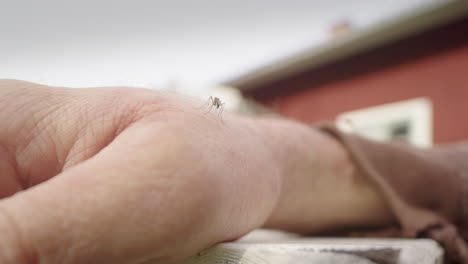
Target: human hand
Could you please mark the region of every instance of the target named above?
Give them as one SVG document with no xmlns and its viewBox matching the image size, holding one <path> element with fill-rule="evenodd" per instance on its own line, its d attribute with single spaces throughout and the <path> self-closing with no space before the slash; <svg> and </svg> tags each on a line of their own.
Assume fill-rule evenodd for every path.
<svg viewBox="0 0 468 264">
<path fill-rule="evenodd" d="M 281 156 L 252 121 L 223 112 L 222 121 L 215 110 L 200 109 L 203 103 L 172 94 L 141 89 L 111 88 L 89 89 L 65 89 L 42 86 L 25 82 L 4 80 L 0 84 L 0 183 L 0 257 L 0 263 L 141 263 L 152 259 L 156 263 L 171 263 L 176 262 L 218 242 L 233 239 L 263 224 L 271 214 L 280 195 L 282 178 Z"/>
</svg>

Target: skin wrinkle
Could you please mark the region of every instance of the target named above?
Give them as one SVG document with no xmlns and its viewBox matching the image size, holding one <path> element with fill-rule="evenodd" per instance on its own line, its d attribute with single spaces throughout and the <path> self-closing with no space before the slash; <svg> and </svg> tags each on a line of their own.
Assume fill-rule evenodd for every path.
<svg viewBox="0 0 468 264">
<path fill-rule="evenodd" d="M 58 154 L 55 153 L 51 153 L 50 149 L 58 149 L 55 143 L 55 139 L 50 138 L 50 127 L 47 126 L 53 125 L 52 118 L 47 118 L 48 114 L 43 114 L 40 118 L 33 121 L 34 124 L 29 137 L 30 138 L 24 148 L 18 148 L 16 154 L 20 164 L 24 164 L 24 167 L 20 167 L 20 174 L 21 176 L 27 184 L 27 189 L 35 183 L 36 176 L 39 179 L 45 179 L 57 174 L 60 170 L 55 165 L 55 169 L 48 166 L 46 171 L 41 173 L 45 173 L 49 175 L 36 175 L 36 168 L 34 166 L 35 162 L 32 162 L 37 158 L 42 159 L 46 158 L 48 160 Z M 52 164 L 57 165 L 57 158 L 54 162 L 47 162 L 47 164 Z M 25 164 L 31 164 L 29 166 Z"/>
<path fill-rule="evenodd" d="M 21 177 L 21 181 L 25 183 L 24 187 L 25 189 L 29 187 L 29 180 L 24 171 L 25 170 L 21 164 L 24 164 L 24 159 L 22 154 L 24 153 L 26 149 L 28 149 L 34 138 L 33 133 L 34 132 L 28 132 L 29 136 L 26 138 L 21 139 L 23 140 L 18 140 L 18 142 L 22 142 L 22 144 L 20 143 L 16 144 L 17 146 L 15 150 L 15 155 L 18 166 L 18 172 L 19 172 L 18 176 Z M 32 130 L 28 129 L 26 130 L 30 131 Z M 21 137 L 21 131 L 19 137 Z"/>
<path fill-rule="evenodd" d="M 33 103 L 31 105 L 31 101 L 27 100 L 23 101 L 21 99 L 27 98 L 31 95 L 31 89 L 26 88 L 20 89 L 13 89 L 12 90 L 10 86 L 6 86 L 4 87 L 0 87 L 0 89 L 4 89 L 10 92 L 6 92 L 1 98 L 0 96 L 0 105 L 4 106 L 4 109 L 0 112 L 5 113 L 5 109 L 6 110 L 10 109 L 12 103 L 14 102 L 15 107 L 15 112 L 23 112 L 25 109 L 27 113 Z M 11 98 L 21 98 L 19 99 L 21 100 L 11 100 Z M 5 117 L 14 117 L 14 115 L 8 115 Z"/>
<path fill-rule="evenodd" d="M 186 110 L 187 106 L 193 106 L 194 101 L 187 98 L 181 98 L 174 94 L 166 92 L 159 92 L 158 96 L 151 95 L 150 98 L 144 97 L 139 97 L 142 95 L 135 95 L 132 109 L 133 108 L 136 113 L 132 121 L 134 123 L 138 123 L 142 121 L 147 122 L 159 121 L 164 122 L 168 121 L 164 119 L 171 119 L 171 117 L 175 115 L 179 118 L 181 117 L 180 113 L 184 114 L 188 114 L 193 117 L 195 112 Z M 139 89 L 143 92 L 148 93 L 151 91 L 150 90 L 144 89 Z"/>
<path fill-rule="evenodd" d="M 36 117 L 36 121 L 35 130 L 43 130 L 50 134 L 54 132 L 57 133 L 57 126 L 59 122 L 51 122 L 51 129 L 46 129 L 47 125 L 41 128 L 41 124 L 45 122 L 45 120 L 50 119 L 60 120 L 60 118 L 54 118 L 56 117 L 69 115 L 73 116 L 77 116 L 78 120 L 84 120 L 81 122 L 77 122 L 83 124 L 81 129 L 74 129 L 76 136 L 72 136 L 70 142 L 80 143 L 81 142 L 75 138 L 81 133 L 83 133 L 82 130 L 93 128 L 89 126 L 85 120 L 89 120 L 88 116 L 89 108 L 86 104 L 82 104 L 83 101 L 78 99 L 72 92 L 68 93 L 64 93 L 62 97 L 65 97 L 65 104 L 59 104 L 51 103 L 58 106 L 54 109 L 51 109 L 47 112 L 39 117 Z M 55 173 L 59 173 L 64 168 L 69 167 L 70 161 L 69 154 L 75 146 L 75 144 L 69 147 L 64 144 L 58 144 L 54 141 L 56 152 L 55 150 L 57 168 Z M 95 154 L 96 151 L 91 151 L 92 153 L 78 159 L 72 164 L 75 164 Z M 75 105 L 80 105 L 77 103 L 81 103 L 81 108 L 88 111 L 79 110 Z M 33 135 L 29 141 L 34 141 L 34 136 Z M 101 144 L 95 144 L 97 150 L 99 146 Z M 63 154 L 59 154 L 59 150 L 63 150 Z M 110 139 L 104 143 L 106 144 L 110 143 Z M 61 138 L 55 138 L 60 142 Z M 70 124 L 72 127 L 76 124 Z M 87 147 L 82 151 L 86 151 Z M 63 111 L 58 112 L 59 109 Z M 70 108 L 72 109 L 70 113 Z M 63 122 L 67 120 L 62 120 Z"/>
<path fill-rule="evenodd" d="M 61 172 L 65 169 L 69 154 L 74 144 L 73 142 L 76 142 L 81 129 L 77 127 L 77 124 L 80 124 L 80 112 L 79 103 L 78 105 L 70 95 L 67 101 L 65 101 L 61 109 L 60 114 L 62 116 L 70 116 L 73 118 L 62 118 L 59 120 L 58 118 L 54 120 L 56 124 L 55 127 L 57 128 L 54 132 L 58 135 L 62 136 L 53 137 L 58 141 L 54 144 L 57 146 L 56 151 L 58 164 L 57 165 Z M 72 117 L 76 117 L 76 119 Z"/>
<path fill-rule="evenodd" d="M 31 247 L 33 245 L 26 246 L 26 237 L 24 233 L 21 229 L 12 213 L 8 212 L 7 208 L 0 206 L 0 217 L 3 216 L 7 223 L 11 228 L 7 229 L 14 232 L 12 237 L 16 239 L 17 245 L 16 249 L 18 250 L 17 255 L 21 257 L 23 261 L 21 263 L 35 264 L 38 263 L 38 258 L 37 251 Z M 10 247 L 13 248 L 15 247 Z"/>
<path fill-rule="evenodd" d="M 115 129 L 112 135 L 113 140 L 114 139 L 131 124 L 136 122 L 134 119 L 137 113 L 138 109 L 135 107 L 127 100 L 122 97 L 117 97 L 110 103 L 109 107 L 112 112 L 111 117 L 112 123 Z M 115 104 L 119 107 L 114 107 Z"/>
<path fill-rule="evenodd" d="M 38 108 L 29 110 L 31 114 L 29 122 L 27 122 L 26 127 L 23 127 L 18 135 L 17 140 L 18 143 L 16 151 L 16 156 L 20 164 L 30 164 L 29 160 L 34 159 L 34 157 L 49 158 L 58 155 L 57 151 L 50 153 L 50 151 L 43 149 L 45 145 L 47 148 L 58 149 L 55 141 L 57 129 L 57 120 L 61 112 L 63 105 L 59 99 L 64 99 L 62 95 L 55 96 L 47 89 L 43 89 L 51 93 L 46 96 L 39 96 L 34 99 L 39 101 Z M 34 168 L 30 167 L 28 170 L 27 165 L 25 169 L 20 167 L 20 172 L 25 182 L 30 183 L 34 182 L 33 172 Z M 57 165 L 58 159 L 56 158 L 55 162 L 51 163 L 57 166 L 54 168 L 48 168 L 50 173 L 49 177 L 58 173 L 60 170 Z M 39 155 L 34 153 L 35 147 L 39 153 Z M 47 157 L 42 154 L 47 153 L 52 154 Z M 29 103 L 34 106 L 34 101 Z M 41 178 L 49 178 L 47 177 L 38 177 Z"/>
<path fill-rule="evenodd" d="M 59 146 L 61 146 L 61 142 L 60 137 L 54 136 L 58 134 L 56 129 L 55 128 L 53 132 L 52 129 L 45 129 L 44 132 L 46 135 L 45 137 L 47 142 L 47 138 L 49 142 L 48 141 L 49 146 L 54 149 L 51 154 L 52 154 L 52 158 L 55 162 L 52 163 L 56 165 L 55 166 L 54 171 L 56 171 L 56 173 L 49 176 L 54 176 L 62 171 L 61 160 L 59 152 L 60 152 Z"/>
<path fill-rule="evenodd" d="M 21 138 L 23 134 L 31 131 L 30 123 L 22 124 L 26 122 L 25 120 L 17 120 L 14 122 L 8 122 L 8 118 L 12 118 L 16 116 L 14 113 L 18 112 L 20 113 L 27 112 L 28 114 L 35 111 L 30 107 L 35 104 L 31 102 L 33 100 L 26 100 L 26 101 L 19 99 L 20 100 L 15 100 L 15 107 L 11 108 L 9 103 L 13 100 L 6 100 L 11 99 L 6 96 L 1 96 L 6 101 L 1 103 L 5 105 L 5 108 L 0 112 L 6 115 L 2 117 L 7 125 L 9 123 L 13 124 L 17 124 L 16 129 L 12 127 L 12 131 L 8 131 L 7 136 L 10 136 L 10 134 L 16 138 Z M 10 95 L 19 96 L 19 98 L 25 97 L 25 95 L 29 95 L 29 91 L 26 89 L 15 89 L 19 92 L 11 92 Z M 16 146 L 20 146 L 22 142 L 20 140 L 16 140 Z M 10 141 L 14 141 L 13 139 Z"/>
<path fill-rule="evenodd" d="M 101 149 L 112 141 L 104 139 L 96 140 L 99 138 L 95 136 L 100 134 L 96 132 L 96 128 L 92 124 L 96 121 L 88 123 L 80 129 L 80 134 L 71 148 L 66 159 L 67 167 L 72 166 L 84 160 L 86 160 L 93 156 Z M 89 140 L 91 139 L 97 139 L 95 140 Z"/>
<path fill-rule="evenodd" d="M 72 141 L 73 143 L 68 149 L 65 153 L 65 161 L 63 165 L 63 170 L 64 170 L 90 157 L 96 153 L 94 153 L 91 155 L 86 155 L 86 151 L 90 149 L 88 148 L 94 147 L 99 145 L 98 141 L 94 144 L 88 146 L 86 143 L 88 139 L 88 131 L 90 128 L 89 122 L 87 122 L 88 112 L 82 109 L 86 109 L 85 106 L 78 104 L 75 111 L 76 119 L 75 123 L 73 124 L 75 133 L 74 133 Z M 84 155 L 80 155 L 84 153 Z"/>
<path fill-rule="evenodd" d="M 111 141 L 102 143 L 101 142 L 97 142 L 93 144 L 87 144 L 87 140 L 88 136 L 86 135 L 77 139 L 70 151 L 63 166 L 63 170 L 67 169 L 79 163 L 84 160 L 86 160 L 98 153 L 97 149 L 101 149 L 102 146 L 106 146 Z"/>
<path fill-rule="evenodd" d="M 78 130 L 77 137 L 74 141 L 75 142 L 66 155 L 66 161 L 64 167 L 67 168 L 81 161 L 89 158 L 97 153 L 97 150 L 108 145 L 123 131 L 131 125 L 143 118 L 162 110 L 159 98 L 139 100 L 142 97 L 134 92 L 150 92 L 146 89 L 127 89 L 118 87 L 116 88 L 99 88 L 103 92 L 110 90 L 113 92 L 111 96 L 107 96 L 107 100 L 98 102 L 92 105 L 91 109 L 104 114 L 98 115 L 89 112 L 90 107 L 86 105 L 81 105 L 81 108 L 85 110 L 80 112 L 78 119 L 83 121 L 78 121 L 79 124 L 82 124 Z M 101 134 L 109 134 L 108 138 L 90 145 L 82 142 L 87 142 L 88 138 L 92 138 L 94 126 L 103 129 L 102 124 L 110 124 L 105 129 L 114 132 Z M 89 116 L 98 118 L 99 120 L 92 118 L 96 124 L 95 126 L 89 123 Z M 80 91 L 73 97 L 82 97 L 81 93 L 87 89 L 75 89 Z M 89 103 L 94 98 L 90 98 Z"/>
<path fill-rule="evenodd" d="M 55 106 L 61 103 L 50 103 L 51 99 L 64 97 L 61 93 L 57 93 L 50 88 L 41 86 L 37 86 L 30 83 L 18 81 L 7 81 L 6 83 L 14 84 L 11 87 L 6 85 L 7 94 L 1 97 L 5 100 L 1 102 L 6 106 L 2 111 L 7 118 L 17 116 L 12 113 L 29 113 L 24 115 L 29 120 L 17 120 L 9 123 L 16 124 L 9 130 L 12 137 L 15 137 L 9 141 L 15 142 L 14 159 L 14 166 L 18 176 L 24 188 L 28 187 L 32 181 L 30 169 L 24 167 L 25 161 L 32 159 L 34 156 L 41 157 L 40 153 L 46 152 L 39 147 L 34 147 L 39 150 L 39 155 L 25 152 L 31 150 L 30 143 L 40 141 L 44 134 L 52 134 L 50 128 L 46 129 L 43 123 L 49 114 L 54 112 Z M 45 140 L 42 145 L 50 143 L 55 144 L 54 140 Z M 19 85 L 18 89 L 10 89 L 14 85 Z M 10 96 L 20 99 L 11 100 Z M 11 107 L 11 102 L 15 102 L 14 107 Z M 57 153 L 49 153 L 53 155 Z M 46 113 L 42 114 L 47 109 Z"/>
<path fill-rule="evenodd" d="M 155 95 L 153 90 L 141 88 L 133 88 L 120 87 L 116 88 L 111 88 L 114 95 L 109 102 L 109 108 L 115 109 L 116 117 L 118 121 L 117 123 L 123 124 L 122 132 L 126 126 L 136 123 L 142 119 L 144 119 L 162 110 L 165 110 L 168 105 L 168 100 L 162 100 L 163 95 L 160 95 L 164 92 L 159 92 L 159 95 Z M 122 131 L 117 131 L 118 135 Z"/>
<path fill-rule="evenodd" d="M 3 149 L 3 153 L 5 153 L 4 160 L 7 164 L 10 164 L 10 168 L 12 169 L 13 173 L 13 175 L 11 175 L 17 183 L 19 187 L 19 189 L 25 189 L 26 184 L 20 176 L 18 171 L 16 158 L 14 154 L 14 148 L 6 145 L 0 142 L 0 154 Z"/>
<path fill-rule="evenodd" d="M 95 132 L 96 127 L 100 129 L 111 131 L 116 131 L 120 125 L 118 123 L 119 119 L 118 114 L 120 107 L 114 107 L 120 104 L 113 104 L 114 100 L 108 103 L 103 103 L 93 102 L 92 107 L 78 103 L 76 108 L 77 122 L 75 122 L 78 127 L 75 131 L 74 139 L 72 140 L 73 144 L 66 152 L 63 167 L 65 169 L 74 165 L 95 155 L 98 151 L 112 142 L 113 140 L 120 132 L 108 133 L 101 133 L 103 134 L 109 134 L 108 138 L 102 138 L 99 140 L 94 140 L 94 143 L 88 143 L 90 138 L 94 138 L 93 135 L 98 135 L 99 133 Z M 74 94 L 74 97 L 80 97 L 80 94 Z M 104 113 L 96 115 L 95 112 Z M 103 124 L 111 124 L 104 127 Z M 90 114 L 91 109 L 94 113 Z"/>
<path fill-rule="evenodd" d="M 69 139 L 66 141 L 61 141 L 60 144 L 63 150 L 62 158 L 62 162 L 59 166 L 62 171 L 67 168 L 68 161 L 69 159 L 70 153 L 74 145 L 78 140 L 79 134 L 82 129 L 77 125 L 87 122 L 81 121 L 81 116 L 80 114 L 81 110 L 77 101 L 73 96 L 70 96 L 68 102 L 64 105 L 62 110 L 63 112 L 63 116 L 70 116 L 76 118 L 69 118 L 61 121 L 63 125 L 61 127 L 65 129 L 65 131 L 60 131 Z"/>
</svg>

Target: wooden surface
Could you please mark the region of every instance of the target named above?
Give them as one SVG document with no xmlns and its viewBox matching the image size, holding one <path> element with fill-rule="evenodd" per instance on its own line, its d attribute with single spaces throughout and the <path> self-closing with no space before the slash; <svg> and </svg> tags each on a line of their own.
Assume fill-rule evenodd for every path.
<svg viewBox="0 0 468 264">
<path fill-rule="evenodd" d="M 337 263 L 348 264 L 408 264 L 412 263 L 425 264 L 441 264 L 443 259 L 443 250 L 436 242 L 428 239 L 378 239 L 324 238 L 306 238 L 285 235 L 281 233 L 270 233 L 263 231 L 256 231 L 240 241 L 221 244 L 211 249 L 205 250 L 180 264 L 318 264 Z"/>
</svg>

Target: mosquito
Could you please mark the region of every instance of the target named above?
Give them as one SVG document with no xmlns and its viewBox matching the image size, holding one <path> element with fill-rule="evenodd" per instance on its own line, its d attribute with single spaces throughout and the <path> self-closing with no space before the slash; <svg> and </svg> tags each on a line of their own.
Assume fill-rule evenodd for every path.
<svg viewBox="0 0 468 264">
<path fill-rule="evenodd" d="M 212 108 L 215 107 L 215 109 L 219 110 L 218 115 L 220 118 L 225 106 L 225 103 L 221 101 L 221 99 L 217 97 L 213 96 L 210 96 L 208 101 L 207 103 L 209 106 L 209 110 L 207 111 L 211 111 Z"/>
</svg>

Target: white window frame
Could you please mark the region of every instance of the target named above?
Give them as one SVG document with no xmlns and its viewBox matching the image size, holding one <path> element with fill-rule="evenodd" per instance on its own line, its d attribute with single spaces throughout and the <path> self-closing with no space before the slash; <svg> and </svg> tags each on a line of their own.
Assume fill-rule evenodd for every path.
<svg viewBox="0 0 468 264">
<path fill-rule="evenodd" d="M 364 131 L 366 127 L 379 126 L 388 126 L 395 123 L 405 121 L 410 122 L 411 126 L 409 137 L 409 143 L 422 147 L 429 147 L 432 145 L 433 107 L 431 100 L 425 96 L 417 98 L 380 105 L 343 113 L 336 117 L 336 125 L 342 130 L 348 132 L 354 132 L 366 136 Z"/>
</svg>

